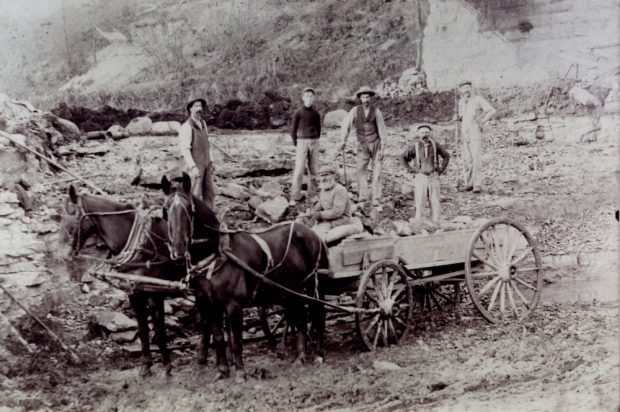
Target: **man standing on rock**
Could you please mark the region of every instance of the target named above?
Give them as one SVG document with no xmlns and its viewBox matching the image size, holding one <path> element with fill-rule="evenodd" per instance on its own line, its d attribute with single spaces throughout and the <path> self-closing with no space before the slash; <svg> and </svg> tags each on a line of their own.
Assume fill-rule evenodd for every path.
<svg viewBox="0 0 620 412">
<path fill-rule="evenodd" d="M 464 166 L 464 186 L 459 190 L 464 191 L 473 190 L 474 193 L 479 193 L 481 189 L 482 183 L 481 156 L 482 158 L 482 135 L 483 125 L 495 115 L 496 111 L 484 97 L 472 94 L 472 85 L 471 81 L 462 81 L 459 85 L 461 97 L 458 103 L 458 117 L 461 121 L 462 149 L 462 155 Z"/>
<path fill-rule="evenodd" d="M 213 174 L 213 167 L 210 155 L 210 147 L 208 138 L 206 122 L 202 118 L 202 113 L 206 106 L 206 101 L 201 98 L 189 100 L 186 106 L 189 117 L 179 130 L 179 145 L 187 167 L 187 173 L 192 179 L 192 190 L 193 194 L 203 200 L 213 209 L 214 193 Z"/>
<path fill-rule="evenodd" d="M 313 107 L 315 92 L 313 88 L 307 87 L 302 92 L 303 106 L 295 112 L 292 121 L 291 135 L 293 142 L 296 147 L 296 154 L 290 200 L 288 205 L 293 206 L 298 202 L 302 200 L 301 186 L 306 163 L 308 167 L 310 181 L 308 189 L 308 196 L 315 195 L 317 184 L 316 179 L 319 151 L 319 140 L 321 132 L 321 117 L 318 111 Z"/>
<path fill-rule="evenodd" d="M 421 219 L 423 209 L 428 198 L 431 214 L 431 218 L 433 222 L 438 222 L 441 214 L 440 203 L 440 190 L 439 175 L 443 174 L 448 165 L 450 156 L 448 152 L 439 144 L 429 137 L 433 128 L 428 124 L 420 124 L 417 129 L 418 138 L 400 155 L 400 162 L 403 167 L 414 175 L 415 219 Z M 440 155 L 442 159 L 442 163 L 440 166 L 438 159 Z M 409 165 L 415 159 L 414 166 Z"/>
<path fill-rule="evenodd" d="M 386 139 L 387 133 L 382 113 L 378 108 L 370 104 L 370 99 L 376 94 L 369 86 L 362 86 L 355 95 L 362 103 L 350 110 L 342 125 L 342 141 L 340 149 L 344 156 L 344 149 L 346 145 L 346 140 L 352 128 L 355 128 L 358 142 L 357 159 L 358 201 L 363 202 L 369 200 L 367 174 L 367 167 L 372 161 L 372 207 L 378 207 L 381 194 L 381 178 L 383 151 L 382 141 Z"/>
</svg>

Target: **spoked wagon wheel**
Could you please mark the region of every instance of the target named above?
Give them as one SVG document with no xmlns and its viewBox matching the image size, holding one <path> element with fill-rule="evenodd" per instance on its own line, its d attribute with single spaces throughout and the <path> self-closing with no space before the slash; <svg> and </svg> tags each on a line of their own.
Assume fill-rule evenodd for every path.
<svg viewBox="0 0 620 412">
<path fill-rule="evenodd" d="M 261 328 L 265 337 L 272 346 L 277 345 L 276 336 L 277 335 L 283 332 L 285 336 L 288 328 L 288 324 L 284 315 L 284 311 L 282 307 L 276 305 L 260 306 L 260 316 Z"/>
<path fill-rule="evenodd" d="M 413 302 L 415 308 L 419 308 L 423 312 L 428 312 L 437 309 L 441 311 L 452 310 L 460 304 L 462 295 L 461 292 L 460 281 L 448 279 L 440 281 L 415 283 L 423 281 L 425 275 L 424 271 L 418 270 L 407 270 L 408 274 L 414 282 L 412 286 Z M 406 268 L 407 263 L 404 259 L 399 257 L 399 262 L 401 266 Z"/>
<path fill-rule="evenodd" d="M 356 308 L 364 310 L 355 314 L 357 331 L 367 349 L 374 350 L 380 346 L 385 347 L 392 344 L 396 344 L 407 335 L 413 310 L 411 289 L 405 271 L 397 264 L 389 260 L 383 260 L 373 264 L 361 277 L 356 299 Z"/>
<path fill-rule="evenodd" d="M 466 284 L 473 303 L 483 316 L 491 322 L 496 323 L 505 320 L 522 320 L 538 305 L 542 287 L 542 262 L 539 251 L 531 235 L 523 226 L 506 218 L 495 218 L 484 224 L 474 233 L 465 262 Z"/>
</svg>

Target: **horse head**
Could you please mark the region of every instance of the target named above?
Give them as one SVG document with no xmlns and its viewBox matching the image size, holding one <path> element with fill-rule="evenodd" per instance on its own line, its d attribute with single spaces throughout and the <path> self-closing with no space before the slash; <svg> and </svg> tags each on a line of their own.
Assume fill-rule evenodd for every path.
<svg viewBox="0 0 620 412">
<path fill-rule="evenodd" d="M 81 249 L 89 237 L 96 233 L 96 227 L 95 223 L 87 214 L 84 209 L 83 200 L 83 195 L 78 193 L 74 186 L 70 185 L 68 191 L 68 195 L 64 202 L 61 224 L 61 228 L 59 236 L 58 254 L 63 256 L 76 255 Z"/>
<path fill-rule="evenodd" d="M 163 217 L 167 221 L 168 235 L 168 245 L 171 258 L 175 260 L 186 258 L 189 262 L 191 245 L 196 243 L 219 242 L 219 222 L 215 214 L 206 204 L 191 193 L 191 178 L 184 172 L 182 177 L 169 180 L 166 176 L 162 176 L 161 185 L 163 192 L 167 195 L 163 209 Z M 209 248 L 201 248 L 205 251 Z"/>
</svg>

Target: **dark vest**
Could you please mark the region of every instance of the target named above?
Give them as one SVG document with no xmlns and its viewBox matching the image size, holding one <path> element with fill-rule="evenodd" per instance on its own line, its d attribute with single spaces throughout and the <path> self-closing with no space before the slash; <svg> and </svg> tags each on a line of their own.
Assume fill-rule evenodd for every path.
<svg viewBox="0 0 620 412">
<path fill-rule="evenodd" d="M 196 123 L 193 119 L 189 118 L 187 122 L 191 127 L 192 131 L 191 154 L 199 169 L 203 170 L 206 169 L 210 162 L 210 148 L 206 128 L 206 124 L 203 120 L 202 123 L 203 128 L 199 129 Z"/>
<path fill-rule="evenodd" d="M 364 116 L 364 110 L 363 105 L 359 105 L 356 110 L 355 125 L 357 138 L 360 143 L 370 143 L 379 138 L 378 128 L 376 121 L 376 109 L 373 105 L 369 107 L 369 112 L 367 117 Z"/>
</svg>

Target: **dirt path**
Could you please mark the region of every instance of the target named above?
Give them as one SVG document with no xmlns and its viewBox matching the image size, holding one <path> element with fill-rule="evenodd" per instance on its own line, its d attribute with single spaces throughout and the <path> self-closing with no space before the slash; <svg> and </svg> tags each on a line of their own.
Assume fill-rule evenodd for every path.
<svg viewBox="0 0 620 412">
<path fill-rule="evenodd" d="M 59 296 L 49 319 L 87 362 L 83 367 L 70 366 L 54 344 L 41 345 L 35 357 L 26 355 L 16 347 L 3 349 L 14 361 L 0 364 L 0 408 L 66 410 L 235 410 L 247 411 L 292 410 L 322 411 L 327 410 L 383 411 L 404 410 L 455 411 L 505 410 L 510 411 L 611 410 L 618 406 L 618 343 L 617 258 L 618 225 L 613 216 L 615 204 L 613 185 L 617 158 L 618 144 L 538 141 L 520 147 L 500 137 L 501 123 L 490 129 L 486 149 L 486 190 L 478 196 L 456 192 L 454 185 L 455 163 L 442 179 L 442 202 L 446 216 L 467 215 L 474 217 L 511 216 L 525 222 L 535 232 L 544 256 L 598 252 L 608 257 L 582 266 L 566 267 L 547 273 L 542 302 L 531 318 L 518 325 L 489 325 L 467 304 L 457 311 L 420 316 L 413 332 L 402 345 L 373 353 L 362 352 L 352 324 L 335 325 L 328 330 L 328 354 L 325 365 L 299 367 L 290 365 L 291 356 L 269 351 L 264 342 L 246 344 L 245 352 L 249 379 L 246 383 L 213 382 L 213 359 L 207 369 L 193 365 L 194 350 L 177 350 L 174 354 L 174 375 L 167 380 L 159 363 L 154 368 L 156 375 L 143 381 L 137 378 L 137 360 L 115 343 L 101 339 L 87 340 L 89 314 L 97 308 L 96 301 L 106 302 L 96 289 L 83 295 L 59 262 L 48 296 Z M 161 193 L 129 185 L 139 167 L 148 167 L 151 173 L 169 171 L 178 161 L 174 137 L 140 137 L 109 143 L 109 154 L 69 160 L 67 165 L 85 176 L 105 172 L 91 180 L 116 197 L 135 202 L 161 200 Z M 293 150 L 284 133 L 249 134 L 218 134 L 212 140 L 234 156 L 267 156 L 275 150 Z M 408 182 L 407 176 L 386 179 L 386 206 L 380 217 L 408 217 L 412 198 L 393 194 L 393 189 Z M 386 170 L 397 172 L 396 157 L 404 147 L 407 129 L 396 128 L 386 149 Z M 330 130 L 324 139 L 325 159 L 339 161 L 333 150 L 339 132 Z M 64 183 L 48 192 L 58 207 L 68 185 Z M 395 370 L 383 370 L 374 361 L 388 361 L 401 367 Z M 263 178 L 276 180 L 288 187 L 290 176 Z M 451 133 L 447 124 L 437 132 L 443 139 Z M 219 196 L 216 205 L 223 206 L 231 201 Z M 216 165 L 224 161 L 220 153 L 214 151 Z M 352 152 L 347 163 L 355 164 Z"/>
</svg>

